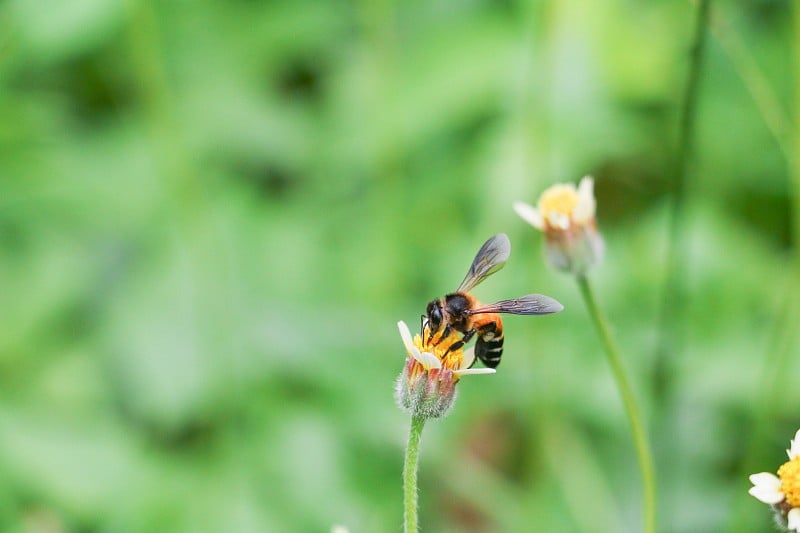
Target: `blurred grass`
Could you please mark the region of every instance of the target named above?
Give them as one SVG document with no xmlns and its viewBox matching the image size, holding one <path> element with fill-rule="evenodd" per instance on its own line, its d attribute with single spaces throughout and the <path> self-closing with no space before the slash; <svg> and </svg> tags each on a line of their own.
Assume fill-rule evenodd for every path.
<svg viewBox="0 0 800 533">
<path fill-rule="evenodd" d="M 594 174 L 608 257 L 593 281 L 618 337 L 639 398 L 646 399 L 656 336 L 656 308 L 664 267 L 667 180 L 693 11 L 691 3 L 571 2 L 199 2 L 10 0 L 0 5 L 0 484 L 0 531 L 325 531 L 336 522 L 356 531 L 393 531 L 402 525 L 400 475 L 408 419 L 393 405 L 392 386 L 404 356 L 394 324 L 401 319 L 413 324 L 428 300 L 455 288 L 480 244 L 492 233 L 508 232 L 515 250 L 507 267 L 475 291 L 485 301 L 538 291 L 559 298 L 567 309 L 553 318 L 508 317 L 505 358 L 497 376 L 463 382 L 453 415 L 426 428 L 421 453 L 421 523 L 429 531 L 636 531 L 640 520 L 640 484 L 621 404 L 574 285 L 543 266 L 540 237 L 511 214 L 513 200 L 532 201 L 547 184 Z M 695 175 L 686 214 L 686 350 L 673 366 L 675 433 L 650 435 L 657 448 L 678 459 L 659 471 L 662 531 L 717 531 L 727 526 L 734 506 L 754 531 L 772 531 L 768 508 L 751 498 L 738 468 L 746 450 L 744 425 L 758 417 L 768 338 L 778 315 L 791 260 L 789 178 L 783 154 L 723 45 L 711 38 L 699 104 Z M 784 0 L 715 5 L 784 110 L 792 105 L 790 4 Z M 800 391 L 784 385 L 762 442 L 753 443 L 758 470 L 774 470 L 797 427 Z M 790 347 L 786 376 L 798 373 L 796 345 Z"/>
</svg>

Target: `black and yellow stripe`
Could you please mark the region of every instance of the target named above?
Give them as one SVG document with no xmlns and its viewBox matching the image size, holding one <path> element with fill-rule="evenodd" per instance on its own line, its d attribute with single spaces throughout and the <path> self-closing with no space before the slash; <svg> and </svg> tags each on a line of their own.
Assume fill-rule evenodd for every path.
<svg viewBox="0 0 800 533">
<path fill-rule="evenodd" d="M 478 337 L 475 347 L 475 352 L 476 358 L 481 360 L 486 367 L 493 368 L 497 367 L 501 359 L 503 350 L 504 336 L 501 326 L 496 322 L 489 322 L 478 329 Z"/>
</svg>

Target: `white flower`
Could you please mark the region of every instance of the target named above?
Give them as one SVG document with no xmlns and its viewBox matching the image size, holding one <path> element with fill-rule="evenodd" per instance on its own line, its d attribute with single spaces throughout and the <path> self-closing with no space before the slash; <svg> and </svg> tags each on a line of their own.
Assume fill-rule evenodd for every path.
<svg viewBox="0 0 800 533">
<path fill-rule="evenodd" d="M 433 351 L 422 351 L 418 348 L 422 343 L 420 336 L 412 338 L 410 330 L 404 321 L 399 321 L 397 325 L 408 355 L 420 363 L 425 371 L 433 369 L 443 369 L 442 357 L 448 362 L 447 367 L 457 376 L 483 374 L 493 374 L 497 370 L 489 368 L 469 368 L 475 360 L 474 345 L 464 350 L 455 350 L 443 355 L 447 350 L 449 343 L 443 342 L 435 346 L 429 342 L 426 348 Z M 439 352 L 439 357 L 433 352 Z"/>
<path fill-rule="evenodd" d="M 485 368 L 469 368 L 475 360 L 474 349 L 451 348 L 454 343 L 462 339 L 455 331 L 450 337 L 438 339 L 434 342 L 425 324 L 425 342 L 419 334 L 413 337 L 406 323 L 401 320 L 397 325 L 408 356 L 403 371 L 398 379 L 395 392 L 398 405 L 412 415 L 427 418 L 434 418 L 444 416 L 452 406 L 455 399 L 455 385 L 462 375 L 495 373 L 495 369 Z"/>
<path fill-rule="evenodd" d="M 749 479 L 753 485 L 748 492 L 761 502 L 771 505 L 779 522 L 790 531 L 800 532 L 800 430 L 790 442 L 790 448 L 786 451 L 790 459 L 778 469 L 777 476 L 771 473 L 763 472 L 751 475 Z"/>
<path fill-rule="evenodd" d="M 597 230 L 595 215 L 596 207 L 593 178 L 586 176 L 580 182 L 577 188 L 571 183 L 553 185 L 542 193 L 536 207 L 522 202 L 515 202 L 513 207 L 521 218 L 545 234 L 548 260 L 556 268 L 578 275 L 584 275 L 590 267 L 599 262 L 602 257 L 604 249 L 602 238 Z"/>
<path fill-rule="evenodd" d="M 549 228 L 564 231 L 569 229 L 572 225 L 585 226 L 595 219 L 596 203 L 593 191 L 594 183 L 592 177 L 586 176 L 581 180 L 577 189 L 572 183 L 553 185 L 542 193 L 536 208 L 524 202 L 515 202 L 513 206 L 518 215 L 539 230 L 545 231 Z"/>
</svg>

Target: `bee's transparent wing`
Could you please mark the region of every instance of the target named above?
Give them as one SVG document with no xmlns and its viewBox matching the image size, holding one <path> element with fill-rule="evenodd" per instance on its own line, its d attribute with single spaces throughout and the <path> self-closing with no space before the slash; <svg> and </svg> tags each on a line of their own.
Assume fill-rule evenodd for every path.
<svg viewBox="0 0 800 533">
<path fill-rule="evenodd" d="M 476 286 L 489 276 L 502 268 L 510 255 L 510 242 L 507 236 L 501 233 L 494 236 L 487 240 L 478 252 L 468 272 L 456 291 L 457 292 L 467 292 Z"/>
<path fill-rule="evenodd" d="M 486 313 L 501 313 L 521 315 L 539 315 L 556 313 L 562 311 L 564 306 L 554 299 L 544 295 L 532 294 L 514 299 L 500 301 L 495 303 L 478 307 L 467 312 L 472 315 Z"/>
</svg>

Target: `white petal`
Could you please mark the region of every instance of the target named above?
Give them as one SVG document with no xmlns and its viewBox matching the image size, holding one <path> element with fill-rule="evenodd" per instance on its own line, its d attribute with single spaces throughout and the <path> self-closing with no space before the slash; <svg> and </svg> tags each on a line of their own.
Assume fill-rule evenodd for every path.
<svg viewBox="0 0 800 533">
<path fill-rule="evenodd" d="M 427 370 L 429 370 L 433 368 L 437 369 L 441 369 L 441 361 L 433 354 L 429 352 L 421 352 L 415 347 L 410 355 L 424 366 L 423 367 Z"/>
<path fill-rule="evenodd" d="M 433 368 L 437 369 L 441 368 L 441 362 L 434 354 L 427 352 L 420 352 L 418 348 L 414 345 L 409 328 L 404 321 L 398 321 L 398 328 L 404 344 L 409 355 L 421 363 L 426 370 Z"/>
<path fill-rule="evenodd" d="M 800 508 L 793 508 L 788 512 L 787 519 L 788 517 L 788 522 L 787 526 L 789 530 L 800 531 Z"/>
<path fill-rule="evenodd" d="M 458 376 L 469 375 L 488 374 L 492 374 L 496 373 L 496 370 L 491 368 L 475 368 L 471 369 L 467 369 L 457 370 L 453 371 L 453 374 Z"/>
<path fill-rule="evenodd" d="M 582 225 L 585 224 L 594 217 L 596 209 L 596 202 L 593 190 L 593 178 L 589 176 L 585 176 L 580 182 L 578 190 L 578 203 L 573 213 L 573 218 L 575 222 Z"/>
<path fill-rule="evenodd" d="M 402 339 L 406 349 L 410 355 L 416 348 L 413 343 L 411 333 L 407 325 L 404 321 L 399 321 L 397 324 Z"/>
<path fill-rule="evenodd" d="M 754 474 L 749 477 L 754 486 L 750 488 L 748 492 L 753 496 L 764 503 L 771 504 L 776 504 L 784 500 L 784 494 L 779 491 L 781 483 L 778 477 L 770 473 L 762 473 Z"/>
<path fill-rule="evenodd" d="M 568 229 L 570 224 L 570 219 L 568 215 L 559 212 L 551 211 L 547 216 L 547 221 L 552 227 L 564 230 Z"/>
<path fill-rule="evenodd" d="M 786 451 L 790 459 L 792 459 L 800 454 L 800 430 L 798 430 L 790 444 L 790 449 Z"/>
<path fill-rule="evenodd" d="M 765 486 L 772 487 L 776 488 L 780 486 L 780 479 L 775 475 L 771 473 L 767 472 L 760 472 L 762 473 L 753 474 L 749 476 L 750 482 L 758 486 Z"/>
<path fill-rule="evenodd" d="M 534 227 L 540 230 L 544 230 L 544 221 L 539 210 L 523 202 L 514 202 L 513 207 L 519 216 Z"/>
<path fill-rule="evenodd" d="M 463 356 L 462 369 L 467 369 L 473 364 L 475 359 L 475 355 L 474 350 L 475 352 L 474 344 L 463 351 Z"/>
</svg>

